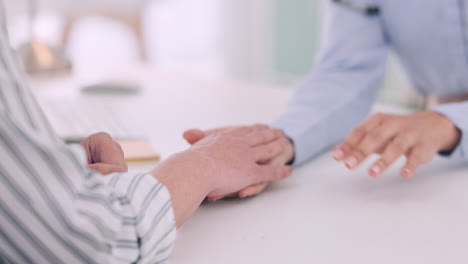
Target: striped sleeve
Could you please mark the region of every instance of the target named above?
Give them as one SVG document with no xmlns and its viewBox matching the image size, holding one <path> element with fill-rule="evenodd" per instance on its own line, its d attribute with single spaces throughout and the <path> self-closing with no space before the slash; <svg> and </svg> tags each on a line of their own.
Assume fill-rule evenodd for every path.
<svg viewBox="0 0 468 264">
<path fill-rule="evenodd" d="M 29 88 L 29 81 L 23 69 L 17 56 L 13 51 L 8 42 L 6 28 L 3 15 L 0 15 L 0 82 L 3 87 L 8 87 L 8 89 L 0 89 L 0 111 L 7 112 L 25 127 L 39 134 L 43 135 L 44 139 L 55 142 L 60 141 L 54 132 L 33 94 Z M 0 3 L 0 9 L 2 9 L 1 1 Z"/>
<path fill-rule="evenodd" d="M 8 45 L 0 0 L 0 195 L 0 263 L 165 263 L 171 252 L 175 240 L 176 228 L 171 199 L 167 188 L 149 174 L 119 173 L 104 177 L 86 168 L 84 153 L 72 151 L 62 143 L 49 127 L 46 120 L 27 85 L 27 81 Z"/>
<path fill-rule="evenodd" d="M 5 237 L 1 239 L 0 250 L 5 257 L 20 263 L 134 263 L 155 263 L 167 259 L 171 251 L 175 237 L 176 228 L 169 194 L 166 188 L 149 174 L 114 174 L 107 178 L 87 170 L 65 146 L 44 144 L 36 137 L 20 130 L 8 116 L 3 115 L 0 120 L 0 155 L 2 159 L 0 166 L 0 216 L 2 220 L 0 224 L 0 233 Z"/>
</svg>

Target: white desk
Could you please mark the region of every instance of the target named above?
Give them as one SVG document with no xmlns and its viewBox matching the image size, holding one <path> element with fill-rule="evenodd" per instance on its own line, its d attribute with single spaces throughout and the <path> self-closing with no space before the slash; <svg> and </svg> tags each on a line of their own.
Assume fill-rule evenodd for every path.
<svg viewBox="0 0 468 264">
<path fill-rule="evenodd" d="M 324 155 L 296 171 L 292 177 L 271 187 L 261 196 L 244 200 L 231 200 L 203 205 L 193 218 L 180 229 L 175 250 L 170 264 L 201 263 L 205 264 L 302 263 L 339 264 L 347 263 L 372 264 L 418 263 L 427 264 L 457 264 L 468 263 L 468 167 L 466 162 L 451 162 L 437 159 L 430 165 L 424 167 L 414 179 L 405 180 L 398 177 L 398 167 L 394 167 L 381 178 L 376 180 L 367 176 L 365 168 L 351 173 L 331 159 L 330 154 Z M 147 88 L 143 96 L 131 97 L 96 97 L 89 99 L 121 105 L 122 115 L 126 116 L 130 124 L 151 136 L 152 141 L 165 156 L 188 147 L 181 138 L 182 130 L 192 127 L 208 128 L 220 125 L 267 122 L 279 114 L 291 95 L 291 90 L 241 84 L 203 81 L 169 74 L 156 74 L 146 69 L 134 76 L 143 80 Z M 149 167 L 145 166 L 133 166 L 132 171 Z"/>
</svg>

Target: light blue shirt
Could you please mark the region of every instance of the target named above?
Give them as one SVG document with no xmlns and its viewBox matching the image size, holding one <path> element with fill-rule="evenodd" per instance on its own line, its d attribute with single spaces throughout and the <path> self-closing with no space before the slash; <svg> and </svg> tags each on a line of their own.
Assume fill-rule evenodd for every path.
<svg viewBox="0 0 468 264">
<path fill-rule="evenodd" d="M 327 5 L 329 13 L 322 47 L 314 69 L 297 91 L 286 111 L 273 125 L 283 129 L 295 144 L 295 164 L 301 164 L 343 140 L 351 130 L 365 119 L 376 99 L 377 93 L 382 84 L 389 51 L 397 55 L 413 86 L 421 94 L 442 97 L 449 97 L 468 93 L 468 0 L 355 0 L 356 3 L 367 5 L 379 5 L 382 14 L 375 16 L 368 16 L 330 0 Z M 433 109 L 449 118 L 462 132 L 462 141 L 449 157 L 468 159 L 468 102 L 442 105 Z"/>
</svg>

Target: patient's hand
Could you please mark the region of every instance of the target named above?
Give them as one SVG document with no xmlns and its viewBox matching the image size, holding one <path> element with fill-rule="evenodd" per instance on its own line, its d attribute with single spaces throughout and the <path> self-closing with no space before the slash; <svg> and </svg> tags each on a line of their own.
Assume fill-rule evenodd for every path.
<svg viewBox="0 0 468 264">
<path fill-rule="evenodd" d="M 293 145 L 287 138 L 282 131 L 278 130 L 273 130 L 280 135 L 270 142 L 266 142 L 261 146 L 266 149 L 271 153 L 270 157 L 259 162 L 261 164 L 266 164 L 278 166 L 281 166 L 287 163 L 293 159 L 294 151 Z M 191 144 L 195 144 L 207 136 L 213 135 L 234 129 L 233 127 L 227 127 L 225 128 L 221 128 L 204 131 L 196 129 L 186 131 L 184 134 L 184 138 Z M 241 198 L 243 198 L 256 195 L 264 191 L 269 184 L 269 182 L 254 185 L 247 187 L 236 193 L 227 196 L 232 196 L 237 195 Z M 265 125 L 255 125 L 250 127 L 252 129 L 272 129 Z M 208 197 L 210 201 L 215 201 L 224 198 L 224 196 L 219 196 L 215 197 Z"/>
<path fill-rule="evenodd" d="M 85 149 L 87 153 L 89 168 L 102 174 L 105 175 L 116 172 L 126 172 L 128 169 L 124 159 L 124 155 L 123 151 L 121 147 L 109 134 L 105 133 L 98 133 L 90 136 L 84 140 L 81 144 Z"/>
<path fill-rule="evenodd" d="M 283 164 L 281 165 L 261 164 L 278 156 L 277 151 L 270 143 L 275 142 L 284 135 L 281 131 L 262 126 L 255 127 L 241 127 L 221 130 L 211 134 L 198 141 L 188 150 L 175 154 L 162 162 L 150 173 L 170 191 L 176 221 L 178 227 L 186 221 L 205 198 L 212 200 L 217 197 L 223 197 L 253 185 L 281 180 L 289 176 L 292 172 L 292 168 Z"/>
</svg>

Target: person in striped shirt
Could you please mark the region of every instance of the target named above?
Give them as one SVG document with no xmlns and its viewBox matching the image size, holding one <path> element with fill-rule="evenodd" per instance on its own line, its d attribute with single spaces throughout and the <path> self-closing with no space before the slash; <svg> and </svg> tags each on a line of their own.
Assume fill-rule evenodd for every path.
<svg viewBox="0 0 468 264">
<path fill-rule="evenodd" d="M 263 165 L 267 161 L 277 157 L 285 143 L 282 131 L 260 125 L 223 130 L 212 134 L 192 146 L 189 150 L 176 154 L 163 162 L 149 173 L 127 173 L 121 148 L 109 135 L 102 133 L 91 136 L 82 143 L 83 148 L 72 148 L 63 143 L 54 132 L 28 87 L 27 78 L 9 44 L 2 5 L 0 0 L 0 263 L 164 263 L 168 260 L 175 241 L 176 229 L 187 220 L 206 197 L 212 200 L 267 182 L 278 180 L 289 176 L 292 169 L 280 162 Z"/>
</svg>

